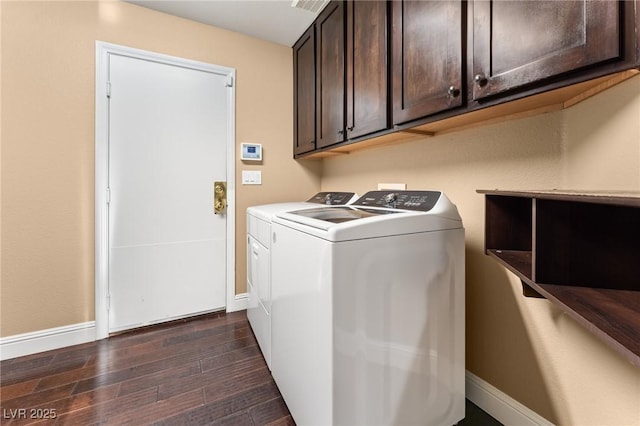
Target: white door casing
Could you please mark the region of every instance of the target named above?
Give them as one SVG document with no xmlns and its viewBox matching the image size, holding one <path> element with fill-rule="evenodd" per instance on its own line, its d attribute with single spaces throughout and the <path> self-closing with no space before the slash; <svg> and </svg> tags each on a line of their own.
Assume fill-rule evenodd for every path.
<svg viewBox="0 0 640 426">
<path fill-rule="evenodd" d="M 211 273 L 216 260 L 194 259 L 199 249 L 212 253 L 215 245 L 225 253 L 226 261 L 222 260 L 215 273 L 219 276 L 224 272 L 227 311 L 242 309 L 245 301 L 235 295 L 234 264 L 235 222 L 235 184 L 234 180 L 235 142 L 234 126 L 235 70 L 110 44 L 97 42 L 96 47 L 96 250 L 96 339 L 107 337 L 109 332 L 124 328 L 123 324 L 142 325 L 155 322 L 153 315 L 168 319 L 181 316 L 190 309 L 195 313 L 208 310 L 211 306 L 198 302 L 187 308 L 180 308 L 181 304 L 212 295 L 203 293 L 188 295 L 174 289 L 170 280 L 160 281 L 173 275 L 173 283 L 182 279 L 171 266 L 152 271 L 148 281 L 160 283 L 151 293 L 130 288 L 126 280 L 138 282 L 140 269 L 137 265 L 165 259 L 176 259 L 174 263 L 195 261 L 186 267 L 193 272 L 192 281 L 200 274 Z M 150 119 L 146 127 L 158 125 L 154 101 L 144 96 L 138 106 L 136 96 L 117 106 L 119 112 L 111 118 L 118 123 L 109 123 L 109 78 L 119 79 L 118 85 L 126 84 L 127 79 L 119 78 L 119 73 L 136 72 L 145 79 L 138 84 L 147 87 L 147 95 L 154 96 L 153 85 L 162 85 L 162 81 L 153 81 L 151 69 L 165 75 L 165 80 L 177 84 L 195 84 L 180 81 L 184 78 L 202 86 L 217 80 L 225 87 L 211 95 L 224 98 L 226 121 L 217 131 L 226 139 L 226 158 L 221 160 L 219 169 L 226 170 L 226 175 L 214 180 L 227 180 L 228 205 L 226 214 L 226 242 L 210 238 L 212 230 L 225 222 L 221 217 L 213 217 L 213 182 L 198 183 L 181 180 L 178 166 L 174 171 L 163 162 L 168 158 L 180 162 L 188 161 L 188 157 L 183 157 L 169 144 L 163 149 L 157 149 L 156 142 L 173 131 L 170 126 L 140 144 L 125 139 L 127 156 L 123 156 L 123 146 L 109 145 L 109 138 L 121 139 L 129 136 L 108 133 L 133 124 L 133 132 L 145 128 L 135 121 Z M 125 172 L 110 173 L 109 159 L 119 164 L 136 159 L 142 166 L 147 159 L 159 162 L 166 173 L 139 171 L 135 163 L 124 167 Z M 109 303 L 122 305 L 127 298 L 145 300 L 138 312 L 120 313 L 117 321 L 110 317 Z M 158 224 L 171 223 L 172 218 L 183 223 L 189 222 L 194 214 L 205 220 L 205 226 L 191 227 L 189 223 L 179 233 L 169 229 L 157 235 Z M 171 108 L 184 108 L 180 86 L 173 93 L 170 87 L 157 91 L 173 97 L 163 114 L 173 115 Z M 111 281 L 121 282 L 117 297 L 109 301 L 110 257 L 119 265 Z M 181 199 L 179 185 L 197 188 L 201 196 Z M 164 192 L 178 194 L 177 205 L 163 204 L 160 198 Z M 190 114 L 183 114 L 187 121 L 176 126 L 188 138 Z M 153 291 L 168 294 L 171 303 L 154 300 Z M 146 227 L 146 222 L 156 226 L 156 236 Z M 110 183 L 114 192 L 112 200 L 108 190 Z M 200 181 L 214 178 L 200 175 Z M 207 97 L 200 97 L 200 102 L 208 103 Z M 191 114 L 198 115 L 198 104 Z M 137 90 L 135 82 L 128 90 Z M 146 136 L 141 134 L 136 140 L 144 140 Z M 109 221 L 119 226 L 109 228 Z M 151 191 L 155 197 L 145 198 Z"/>
</svg>

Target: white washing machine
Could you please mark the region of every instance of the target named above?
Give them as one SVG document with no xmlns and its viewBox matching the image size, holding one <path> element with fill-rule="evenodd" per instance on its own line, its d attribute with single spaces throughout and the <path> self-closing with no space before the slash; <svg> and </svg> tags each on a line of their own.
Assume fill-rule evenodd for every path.
<svg viewBox="0 0 640 426">
<path fill-rule="evenodd" d="M 300 210 L 276 215 L 272 227 L 272 374 L 296 423 L 304 425 L 452 425 L 464 418 L 465 403 L 464 322 L 464 228 L 456 208 L 443 193 L 434 191 L 371 191 L 349 206 Z"/>
<path fill-rule="evenodd" d="M 315 195 L 305 202 L 278 203 L 248 207 L 247 212 L 247 283 L 248 302 L 247 316 L 267 364 L 271 369 L 271 308 L 270 245 L 271 223 L 274 216 L 278 213 L 294 210 L 317 207 L 321 205 L 344 205 L 357 200 L 357 195 L 352 192 L 320 192 Z"/>
</svg>

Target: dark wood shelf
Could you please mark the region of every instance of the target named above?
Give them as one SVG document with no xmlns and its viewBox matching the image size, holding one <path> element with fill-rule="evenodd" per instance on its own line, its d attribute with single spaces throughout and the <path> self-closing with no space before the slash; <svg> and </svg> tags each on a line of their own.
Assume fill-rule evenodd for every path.
<svg viewBox="0 0 640 426">
<path fill-rule="evenodd" d="M 566 313 L 590 331 L 605 341 L 636 366 L 640 366 L 640 291 L 581 287 L 563 285 L 541 284 L 531 284 L 545 297 L 558 305 Z"/>
<path fill-rule="evenodd" d="M 495 258 L 506 267 L 516 274 L 523 280 L 532 280 L 532 251 L 506 250 L 487 250 L 487 254 Z"/>
<path fill-rule="evenodd" d="M 602 204 L 611 205 L 616 205 L 640 208 L 640 191 L 597 191 L 575 190 L 558 190 L 554 189 L 550 190 L 477 190 L 478 193 L 488 195 L 512 196 L 516 197 L 542 199 L 565 201 L 573 202 Z"/>
<path fill-rule="evenodd" d="M 477 190 L 486 198 L 485 252 L 521 279 L 525 296 L 544 297 L 618 352 L 633 365 L 640 367 L 640 261 L 640 192 L 528 191 Z"/>
</svg>

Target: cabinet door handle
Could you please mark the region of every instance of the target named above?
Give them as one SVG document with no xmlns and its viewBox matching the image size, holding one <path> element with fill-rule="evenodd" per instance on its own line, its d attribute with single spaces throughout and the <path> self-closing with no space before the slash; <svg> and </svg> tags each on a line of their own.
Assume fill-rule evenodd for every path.
<svg viewBox="0 0 640 426">
<path fill-rule="evenodd" d="M 351 126 L 346 129 L 349 131 L 353 131 L 354 127 L 355 126 Z"/>
<path fill-rule="evenodd" d="M 459 95 L 460 91 L 457 89 L 453 85 L 449 87 L 447 91 L 448 96 L 452 97 L 456 97 Z"/>
<path fill-rule="evenodd" d="M 483 86 L 487 84 L 487 78 L 482 74 L 477 74 L 474 78 L 474 82 L 480 86 L 482 87 Z"/>
<path fill-rule="evenodd" d="M 343 135 L 345 132 L 345 130 L 339 130 L 337 131 L 338 135 Z"/>
</svg>

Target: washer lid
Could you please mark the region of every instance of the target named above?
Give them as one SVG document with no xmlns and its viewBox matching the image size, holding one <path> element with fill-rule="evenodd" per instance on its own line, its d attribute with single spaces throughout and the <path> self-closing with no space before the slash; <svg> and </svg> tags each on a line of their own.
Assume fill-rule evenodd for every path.
<svg viewBox="0 0 640 426">
<path fill-rule="evenodd" d="M 401 213 L 401 210 L 376 209 L 364 208 L 340 207 L 333 207 L 331 208 L 316 208 L 289 212 L 291 215 L 314 219 L 332 223 L 341 223 L 376 216 Z"/>
<path fill-rule="evenodd" d="M 317 207 L 317 204 L 308 202 L 287 202 L 285 203 L 278 203 L 252 206 L 247 208 L 247 213 L 248 215 L 257 217 L 271 223 L 276 214 L 277 214 L 289 211 Z"/>
<path fill-rule="evenodd" d="M 298 202 L 286 202 L 251 206 L 247 208 L 247 214 L 256 217 L 271 223 L 276 214 L 284 212 L 317 207 L 320 205 L 344 205 L 352 203 L 358 199 L 357 194 L 352 192 L 319 192 L 306 201 Z"/>
</svg>

